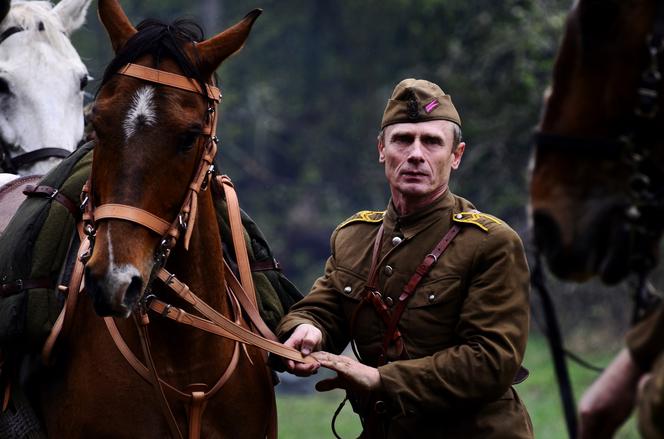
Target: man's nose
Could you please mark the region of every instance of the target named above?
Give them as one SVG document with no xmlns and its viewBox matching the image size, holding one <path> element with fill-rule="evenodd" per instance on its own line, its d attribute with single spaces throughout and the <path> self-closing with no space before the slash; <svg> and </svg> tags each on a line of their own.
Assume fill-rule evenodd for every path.
<svg viewBox="0 0 664 439">
<path fill-rule="evenodd" d="M 419 139 L 415 139 L 415 140 L 411 145 L 409 149 L 408 161 L 415 162 L 420 162 L 424 160 L 423 150 L 423 146 Z"/>
</svg>

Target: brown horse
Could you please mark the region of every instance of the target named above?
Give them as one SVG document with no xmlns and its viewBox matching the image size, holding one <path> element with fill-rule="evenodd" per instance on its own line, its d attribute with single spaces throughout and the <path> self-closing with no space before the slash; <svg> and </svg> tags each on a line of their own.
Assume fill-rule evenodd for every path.
<svg viewBox="0 0 664 439">
<path fill-rule="evenodd" d="M 551 88 L 546 99 L 537 138 L 530 190 L 534 234 L 537 246 L 547 259 L 551 270 L 561 278 L 581 281 L 598 274 L 607 283 L 616 283 L 632 272 L 645 272 L 654 265 L 664 224 L 664 93 L 661 76 L 664 65 L 663 45 L 664 9 L 661 1 L 579 0 L 568 15 L 564 37 L 556 59 Z"/>
<path fill-rule="evenodd" d="M 207 438 L 258 438 L 273 435 L 275 419 L 273 384 L 262 352 L 252 347 L 241 347 L 235 342 L 182 326 L 144 310 L 152 296 L 187 309 L 187 304 L 154 278 L 162 264 L 219 313 L 239 319 L 234 300 L 227 295 L 221 243 L 210 189 L 205 191 L 216 142 L 214 127 L 216 120 L 215 101 L 220 98 L 212 84 L 212 75 L 221 62 L 242 47 L 260 11 L 253 11 L 239 23 L 211 39 L 200 41 L 199 29 L 182 20 L 169 25 L 147 20 L 134 28 L 116 0 L 99 0 L 99 16 L 109 35 L 116 56 L 107 69 L 95 102 L 93 122 L 97 137 L 90 181 L 87 185 L 87 230 L 92 242 L 92 252 L 85 269 L 85 284 L 88 295 L 80 298 L 70 330 L 59 341 L 55 365 L 40 379 L 38 397 L 47 435 L 58 438 L 93 437 L 130 438 L 184 436 L 200 418 L 200 436 Z M 130 367 L 116 347 L 103 322 L 93 311 L 93 304 L 98 315 L 119 317 L 114 320 L 131 351 L 147 366 L 155 365 L 155 373 L 143 378 Z M 202 399 L 228 369 L 223 386 Z M 132 311 L 137 318 L 124 320 Z M 156 375 L 167 384 L 157 385 Z M 201 417 L 193 413 L 206 408 Z"/>
<path fill-rule="evenodd" d="M 536 247 L 546 258 L 553 273 L 566 280 L 583 281 L 597 274 L 605 283 L 615 283 L 636 272 L 643 284 L 646 275 L 656 262 L 664 225 L 664 91 L 662 79 L 664 68 L 664 2 L 660 0 L 577 0 L 568 16 L 564 36 L 556 59 L 551 88 L 548 93 L 537 134 L 530 188 L 532 222 Z M 625 350 L 593 386 L 589 397 L 582 406 L 582 433 L 595 437 L 609 437 L 631 411 L 637 383 L 641 372 Z M 645 433 L 664 410 L 661 395 L 646 391 L 639 398 L 640 428 L 645 437 L 662 437 L 660 432 L 654 436 Z M 573 413 L 567 400 L 565 405 L 570 437 L 575 437 Z M 664 359 L 654 369 L 652 381 L 661 383 L 664 376 Z M 556 362 L 561 388 L 567 388 L 563 361 Z M 556 355 L 556 360 L 563 360 L 559 341 Z M 643 301 L 643 294 L 638 294 L 637 312 Z M 652 414 L 650 421 L 644 417 L 644 413 Z M 591 432 L 598 427 L 603 433 Z M 558 331 L 548 331 L 555 337 Z"/>
</svg>

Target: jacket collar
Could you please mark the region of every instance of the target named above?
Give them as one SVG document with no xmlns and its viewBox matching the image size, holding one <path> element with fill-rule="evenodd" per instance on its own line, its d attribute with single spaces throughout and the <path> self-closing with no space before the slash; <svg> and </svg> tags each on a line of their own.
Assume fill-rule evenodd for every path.
<svg viewBox="0 0 664 439">
<path fill-rule="evenodd" d="M 451 210 L 455 204 L 455 199 L 453 194 L 448 190 L 432 203 L 420 210 L 407 215 L 401 216 L 397 213 L 396 209 L 392 200 L 390 200 L 384 219 L 384 225 L 386 233 L 390 235 L 399 235 L 406 239 L 410 238 L 437 222 L 443 218 L 447 219 L 451 218 Z"/>
</svg>

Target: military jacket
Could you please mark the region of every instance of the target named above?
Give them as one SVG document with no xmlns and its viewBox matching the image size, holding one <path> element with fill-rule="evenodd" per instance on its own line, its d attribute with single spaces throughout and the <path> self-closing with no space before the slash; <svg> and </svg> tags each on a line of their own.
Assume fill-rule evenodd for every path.
<svg viewBox="0 0 664 439">
<path fill-rule="evenodd" d="M 523 247 L 518 235 L 500 219 L 475 212 L 473 204 L 448 192 L 428 207 L 409 216 L 399 216 L 391 201 L 386 212 L 361 212 L 338 226 L 331 236 L 331 255 L 326 264 L 324 275 L 316 281 L 309 295 L 293 307 L 278 327 L 278 333 L 285 338 L 298 324 L 309 323 L 319 328 L 323 335 L 323 349 L 339 354 L 351 339 L 350 319 L 356 310 L 369 275 L 374 243 L 380 224 L 384 222 L 384 233 L 380 252 L 378 284 L 386 305 L 392 308 L 416 268 L 455 223 L 461 227 L 461 231 L 417 287 L 400 320 L 399 327 L 410 359 L 393 361 L 378 368 L 383 385 L 382 397 L 390 409 L 389 437 L 502 438 L 532 438 L 532 428 L 529 417 L 511 384 L 522 362 L 527 340 L 529 321 L 529 275 Z M 352 334 L 364 363 L 374 365 L 381 350 L 385 325 L 372 307 L 364 306 L 357 313 Z"/>
</svg>

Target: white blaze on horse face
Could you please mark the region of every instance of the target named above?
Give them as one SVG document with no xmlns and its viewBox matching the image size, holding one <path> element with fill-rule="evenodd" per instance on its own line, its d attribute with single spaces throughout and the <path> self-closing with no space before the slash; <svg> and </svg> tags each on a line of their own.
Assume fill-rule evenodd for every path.
<svg viewBox="0 0 664 439">
<path fill-rule="evenodd" d="M 54 12 L 49 2 L 14 2 L 7 17 L 0 24 L 0 31 L 12 27 L 23 29 L 11 35 L 0 44 L 0 76 L 7 85 L 8 93 L 0 94 L 0 136 L 6 143 L 17 146 L 11 155 L 17 155 L 40 148 L 51 147 L 74 150 L 83 135 L 83 93 L 81 89 L 82 79 L 88 76 L 87 69 L 66 35 L 81 21 L 79 15 L 75 23 L 63 24 L 62 19 L 65 9 Z M 44 174 L 60 159 L 52 159 L 20 170 L 22 174 Z M 78 14 L 84 14 L 90 1 L 76 0 Z M 73 0 L 63 0 L 73 5 Z"/>
<path fill-rule="evenodd" d="M 111 235 L 111 224 L 109 223 L 107 227 L 107 242 L 108 260 L 109 264 L 107 273 L 103 281 L 103 290 L 112 296 L 111 302 L 118 302 L 118 307 L 124 299 L 125 293 L 133 278 L 141 276 L 140 272 L 134 265 L 128 264 L 116 264 L 114 260 L 114 256 Z M 128 315 L 131 310 L 127 310 L 127 317 Z"/>
<path fill-rule="evenodd" d="M 153 126 L 156 122 L 156 111 L 154 99 L 154 87 L 149 86 L 145 86 L 136 91 L 133 97 L 131 105 L 128 111 L 123 125 L 125 134 L 125 140 L 128 141 L 141 127 Z"/>
</svg>

